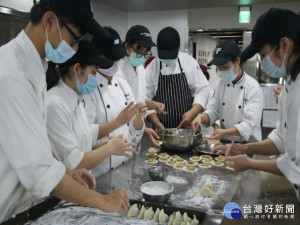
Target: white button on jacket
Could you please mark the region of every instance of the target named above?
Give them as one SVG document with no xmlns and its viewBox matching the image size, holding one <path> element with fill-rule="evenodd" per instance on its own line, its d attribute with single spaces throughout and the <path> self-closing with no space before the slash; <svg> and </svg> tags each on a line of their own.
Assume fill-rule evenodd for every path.
<svg viewBox="0 0 300 225">
<path fill-rule="evenodd" d="M 23 30 L 16 38 L 0 48 L 0 103 L 1 107 L 0 114 L 0 222 L 32 206 L 33 201 L 46 197 L 57 185 L 65 174 L 65 167 L 52 156 L 51 146 L 48 139 L 46 126 L 44 96 L 46 89 L 45 71 L 42 60 L 33 44 Z"/>
</svg>

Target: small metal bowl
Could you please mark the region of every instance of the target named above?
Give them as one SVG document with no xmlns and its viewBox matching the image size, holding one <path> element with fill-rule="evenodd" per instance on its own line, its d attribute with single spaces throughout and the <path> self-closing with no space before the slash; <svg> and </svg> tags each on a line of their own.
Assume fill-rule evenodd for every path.
<svg viewBox="0 0 300 225">
<path fill-rule="evenodd" d="M 169 173 L 169 169 L 165 167 L 158 166 L 154 166 L 150 168 L 149 167 L 148 172 L 149 176 L 151 180 L 156 181 L 162 181 L 166 180 L 167 176 L 168 178 Z"/>
<path fill-rule="evenodd" d="M 199 145 L 198 145 L 195 147 L 196 151 L 203 153 L 214 154 L 216 154 L 212 152 L 212 149 L 218 146 L 219 145 L 213 144 L 201 144 Z"/>
<path fill-rule="evenodd" d="M 164 203 L 168 201 L 174 189 L 173 186 L 168 183 L 164 181 L 152 181 L 142 184 L 140 187 L 140 189 L 143 195 L 143 198 L 148 202 L 160 203 Z"/>
</svg>

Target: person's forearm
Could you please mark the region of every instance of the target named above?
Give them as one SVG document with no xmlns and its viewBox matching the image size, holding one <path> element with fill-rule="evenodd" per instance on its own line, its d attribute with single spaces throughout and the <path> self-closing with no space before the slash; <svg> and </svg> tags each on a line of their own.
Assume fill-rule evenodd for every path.
<svg viewBox="0 0 300 225">
<path fill-rule="evenodd" d="M 193 104 L 192 108 L 189 110 L 192 111 L 195 115 L 195 116 L 199 114 L 201 111 L 202 113 L 203 108 L 200 104 L 196 103 L 194 104 Z"/>
<path fill-rule="evenodd" d="M 232 128 L 224 129 L 224 136 L 228 136 L 226 135 L 231 136 L 229 135 L 235 136 L 239 136 L 240 134 L 238 130 L 236 129 L 238 128 L 233 127 Z"/>
<path fill-rule="evenodd" d="M 107 211 L 105 206 L 106 206 L 105 196 L 92 190 L 86 188 L 81 185 L 71 178 L 69 175 L 65 174 L 61 181 L 59 183 L 51 193 L 51 195 L 52 195 L 60 199 L 78 204 L 89 207 L 97 208 L 103 211 Z"/>
<path fill-rule="evenodd" d="M 118 128 L 122 126 L 122 124 L 121 124 L 115 119 L 112 120 L 107 123 L 99 125 L 98 139 L 100 139 L 108 135 L 113 131 Z"/>
<path fill-rule="evenodd" d="M 210 119 L 208 115 L 208 114 L 203 113 L 202 115 L 201 113 L 201 123 L 206 125 L 210 124 Z"/>
<path fill-rule="evenodd" d="M 276 155 L 280 154 L 280 153 L 276 146 L 272 141 L 272 140 L 268 138 L 260 142 L 251 143 L 243 145 L 247 148 L 245 148 L 245 153 L 249 154 L 264 155 Z"/>
<path fill-rule="evenodd" d="M 150 114 L 147 118 L 147 120 L 153 124 L 154 126 L 159 123 L 160 123 L 159 119 L 156 113 L 154 113 Z"/>
<path fill-rule="evenodd" d="M 85 153 L 83 158 L 79 164 L 76 168 L 77 169 L 85 169 L 89 170 L 92 169 L 102 162 L 108 157 L 111 155 L 107 145 L 105 145 L 92 151 L 88 152 Z"/>
<path fill-rule="evenodd" d="M 154 101 L 147 99 L 146 98 L 145 102 L 148 108 L 148 110 L 156 110 L 155 105 L 155 101 Z"/>
<path fill-rule="evenodd" d="M 215 123 L 213 125 L 214 131 L 220 129 L 219 125 Z"/>
<path fill-rule="evenodd" d="M 267 172 L 278 175 L 283 176 L 282 172 L 281 172 L 277 166 L 277 164 L 276 160 L 260 160 L 250 159 L 249 164 L 249 169 L 257 170 Z"/>
<path fill-rule="evenodd" d="M 136 130 L 141 130 L 143 125 L 143 117 L 140 115 L 136 115 L 133 122 L 133 126 L 135 129 Z"/>
</svg>

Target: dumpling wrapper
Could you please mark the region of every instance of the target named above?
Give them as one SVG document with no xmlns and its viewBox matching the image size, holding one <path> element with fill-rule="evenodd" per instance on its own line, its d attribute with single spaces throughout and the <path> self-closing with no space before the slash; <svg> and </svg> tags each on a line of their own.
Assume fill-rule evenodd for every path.
<svg viewBox="0 0 300 225">
<path fill-rule="evenodd" d="M 144 220 L 152 220 L 154 216 L 154 212 L 151 206 L 150 208 L 145 211 L 144 216 Z"/>
<path fill-rule="evenodd" d="M 190 224 L 193 225 L 198 225 L 199 223 L 199 222 L 196 217 L 195 214 L 193 218 L 193 219 Z"/>
<path fill-rule="evenodd" d="M 181 223 L 183 220 L 183 218 L 180 212 L 178 212 L 180 211 L 176 212 L 175 217 L 173 221 L 172 225 L 181 225 Z"/>
<path fill-rule="evenodd" d="M 158 207 L 154 215 L 152 222 L 154 222 L 158 223 L 159 222 L 159 218 L 160 210 Z"/>
<path fill-rule="evenodd" d="M 208 197 L 213 198 L 215 198 L 215 194 L 214 192 L 211 184 L 205 184 L 199 191 L 198 196 Z"/>
<path fill-rule="evenodd" d="M 142 208 L 143 209 L 141 209 L 139 214 L 138 217 L 139 219 L 143 219 L 144 217 L 144 216 L 146 209 L 143 205 Z"/>
<path fill-rule="evenodd" d="M 171 213 L 169 220 L 168 225 L 172 225 L 173 221 L 175 217 L 175 213 L 173 213 L 172 215 Z"/>
<path fill-rule="evenodd" d="M 135 205 L 132 205 L 128 211 L 127 216 L 128 218 L 133 217 L 137 217 L 138 216 L 140 212 L 137 206 L 137 204 L 133 204 Z"/>
<path fill-rule="evenodd" d="M 186 212 L 183 214 L 183 221 L 186 222 L 190 222 L 193 220 L 189 217 L 188 216 Z"/>
<path fill-rule="evenodd" d="M 159 224 L 164 224 L 167 220 L 168 222 L 169 216 L 168 215 L 164 213 L 164 209 L 162 209 L 159 214 Z"/>
</svg>

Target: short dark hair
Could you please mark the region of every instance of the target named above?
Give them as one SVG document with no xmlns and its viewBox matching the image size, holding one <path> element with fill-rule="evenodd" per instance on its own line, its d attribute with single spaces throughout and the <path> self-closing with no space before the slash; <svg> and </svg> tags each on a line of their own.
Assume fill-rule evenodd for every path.
<svg viewBox="0 0 300 225">
<path fill-rule="evenodd" d="M 81 34 L 85 34 L 86 33 L 86 29 L 78 22 L 76 18 L 69 13 L 68 12 L 54 11 L 53 11 L 57 17 L 59 22 L 62 27 L 63 25 L 68 23 L 71 24 L 77 28 Z M 31 9 L 30 14 L 30 21 L 35 25 L 37 25 L 41 20 L 44 15 L 48 10 L 47 10 L 42 7 L 38 5 L 34 5 Z"/>
</svg>

